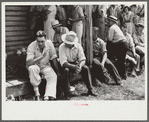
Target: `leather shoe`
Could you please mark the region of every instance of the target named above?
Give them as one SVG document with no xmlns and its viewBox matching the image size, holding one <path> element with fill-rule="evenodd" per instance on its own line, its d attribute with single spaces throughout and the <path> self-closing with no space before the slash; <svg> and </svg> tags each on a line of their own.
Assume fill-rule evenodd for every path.
<svg viewBox="0 0 149 122">
<path fill-rule="evenodd" d="M 52 101 L 57 99 L 51 96 L 49 96 L 49 100 Z"/>
<path fill-rule="evenodd" d="M 40 101 L 40 96 L 38 95 L 39 96 L 35 96 L 35 100 L 38 101 Z"/>
<path fill-rule="evenodd" d="M 88 93 L 88 95 L 97 96 L 97 95 L 92 92 L 92 90 L 89 90 Z"/>
</svg>

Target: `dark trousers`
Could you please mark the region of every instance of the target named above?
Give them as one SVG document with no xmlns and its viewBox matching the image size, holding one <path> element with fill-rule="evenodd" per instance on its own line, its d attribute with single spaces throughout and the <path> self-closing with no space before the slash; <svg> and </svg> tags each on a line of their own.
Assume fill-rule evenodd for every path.
<svg viewBox="0 0 149 122">
<path fill-rule="evenodd" d="M 107 73 L 107 69 L 108 71 L 116 82 L 120 81 L 120 79 L 121 79 L 119 74 L 116 68 L 112 62 L 108 59 L 106 59 L 105 63 L 105 67 L 106 68 L 102 67 L 101 63 L 98 58 L 94 58 L 92 64 L 92 71 L 93 75 L 101 81 L 105 82 L 106 79 L 104 78 L 106 78 L 108 74 Z"/>
<path fill-rule="evenodd" d="M 107 46 L 108 53 L 108 57 L 112 58 L 109 56 L 116 56 L 117 59 L 116 66 L 121 77 L 125 76 L 126 75 L 126 71 L 125 62 L 126 52 L 127 52 L 129 48 L 128 49 L 128 44 L 126 40 L 120 40 L 120 41 L 116 43 L 112 43 L 108 41 Z"/>
<path fill-rule="evenodd" d="M 70 92 L 70 72 L 74 72 L 74 71 L 68 68 L 64 68 L 63 75 L 63 81 L 62 85 L 63 89 L 65 95 L 68 95 Z M 80 72 L 85 82 L 88 89 L 89 92 L 92 88 L 92 83 L 90 71 L 88 67 L 89 66 L 84 65 L 82 68 L 81 72 Z"/>
</svg>

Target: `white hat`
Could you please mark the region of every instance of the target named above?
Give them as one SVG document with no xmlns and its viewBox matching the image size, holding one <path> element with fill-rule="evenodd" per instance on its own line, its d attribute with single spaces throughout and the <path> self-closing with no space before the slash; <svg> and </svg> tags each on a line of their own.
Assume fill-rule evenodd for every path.
<svg viewBox="0 0 149 122">
<path fill-rule="evenodd" d="M 63 25 L 61 24 L 60 24 L 58 20 L 55 20 L 51 22 L 52 28 L 53 28 Z"/>
<path fill-rule="evenodd" d="M 74 31 L 70 31 L 67 33 L 62 35 L 61 38 L 64 43 L 69 44 L 74 44 L 78 42 L 78 38 L 76 33 Z"/>
<path fill-rule="evenodd" d="M 107 19 L 108 19 L 115 22 L 116 24 L 117 22 L 117 18 L 116 17 L 111 15 L 111 16 L 108 17 Z"/>
</svg>

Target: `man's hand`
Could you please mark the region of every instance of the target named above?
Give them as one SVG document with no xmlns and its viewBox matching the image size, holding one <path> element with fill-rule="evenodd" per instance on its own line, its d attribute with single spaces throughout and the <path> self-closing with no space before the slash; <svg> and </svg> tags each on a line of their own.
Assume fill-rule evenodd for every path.
<svg viewBox="0 0 149 122">
<path fill-rule="evenodd" d="M 49 50 L 47 50 L 42 54 L 42 58 L 45 58 L 48 54 Z"/>
<path fill-rule="evenodd" d="M 71 23 L 73 21 L 72 18 L 68 18 L 68 19 Z"/>
<path fill-rule="evenodd" d="M 102 61 L 101 65 L 104 69 L 104 63 Z"/>
<path fill-rule="evenodd" d="M 75 71 L 78 75 L 81 71 L 81 70 L 79 66 L 77 64 L 75 67 Z"/>
</svg>

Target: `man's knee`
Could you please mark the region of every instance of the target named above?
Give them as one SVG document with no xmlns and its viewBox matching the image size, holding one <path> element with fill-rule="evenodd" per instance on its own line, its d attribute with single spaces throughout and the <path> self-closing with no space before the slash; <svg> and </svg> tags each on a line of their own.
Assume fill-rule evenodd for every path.
<svg viewBox="0 0 149 122">
<path fill-rule="evenodd" d="M 32 65 L 28 67 L 28 69 L 30 72 L 39 70 L 39 67 L 35 65 Z"/>
<path fill-rule="evenodd" d="M 85 64 L 82 68 L 85 70 L 89 71 L 89 67 L 86 65 Z"/>
<path fill-rule="evenodd" d="M 93 65 L 100 65 L 101 64 L 99 60 L 95 58 L 94 58 L 92 62 Z"/>
</svg>

